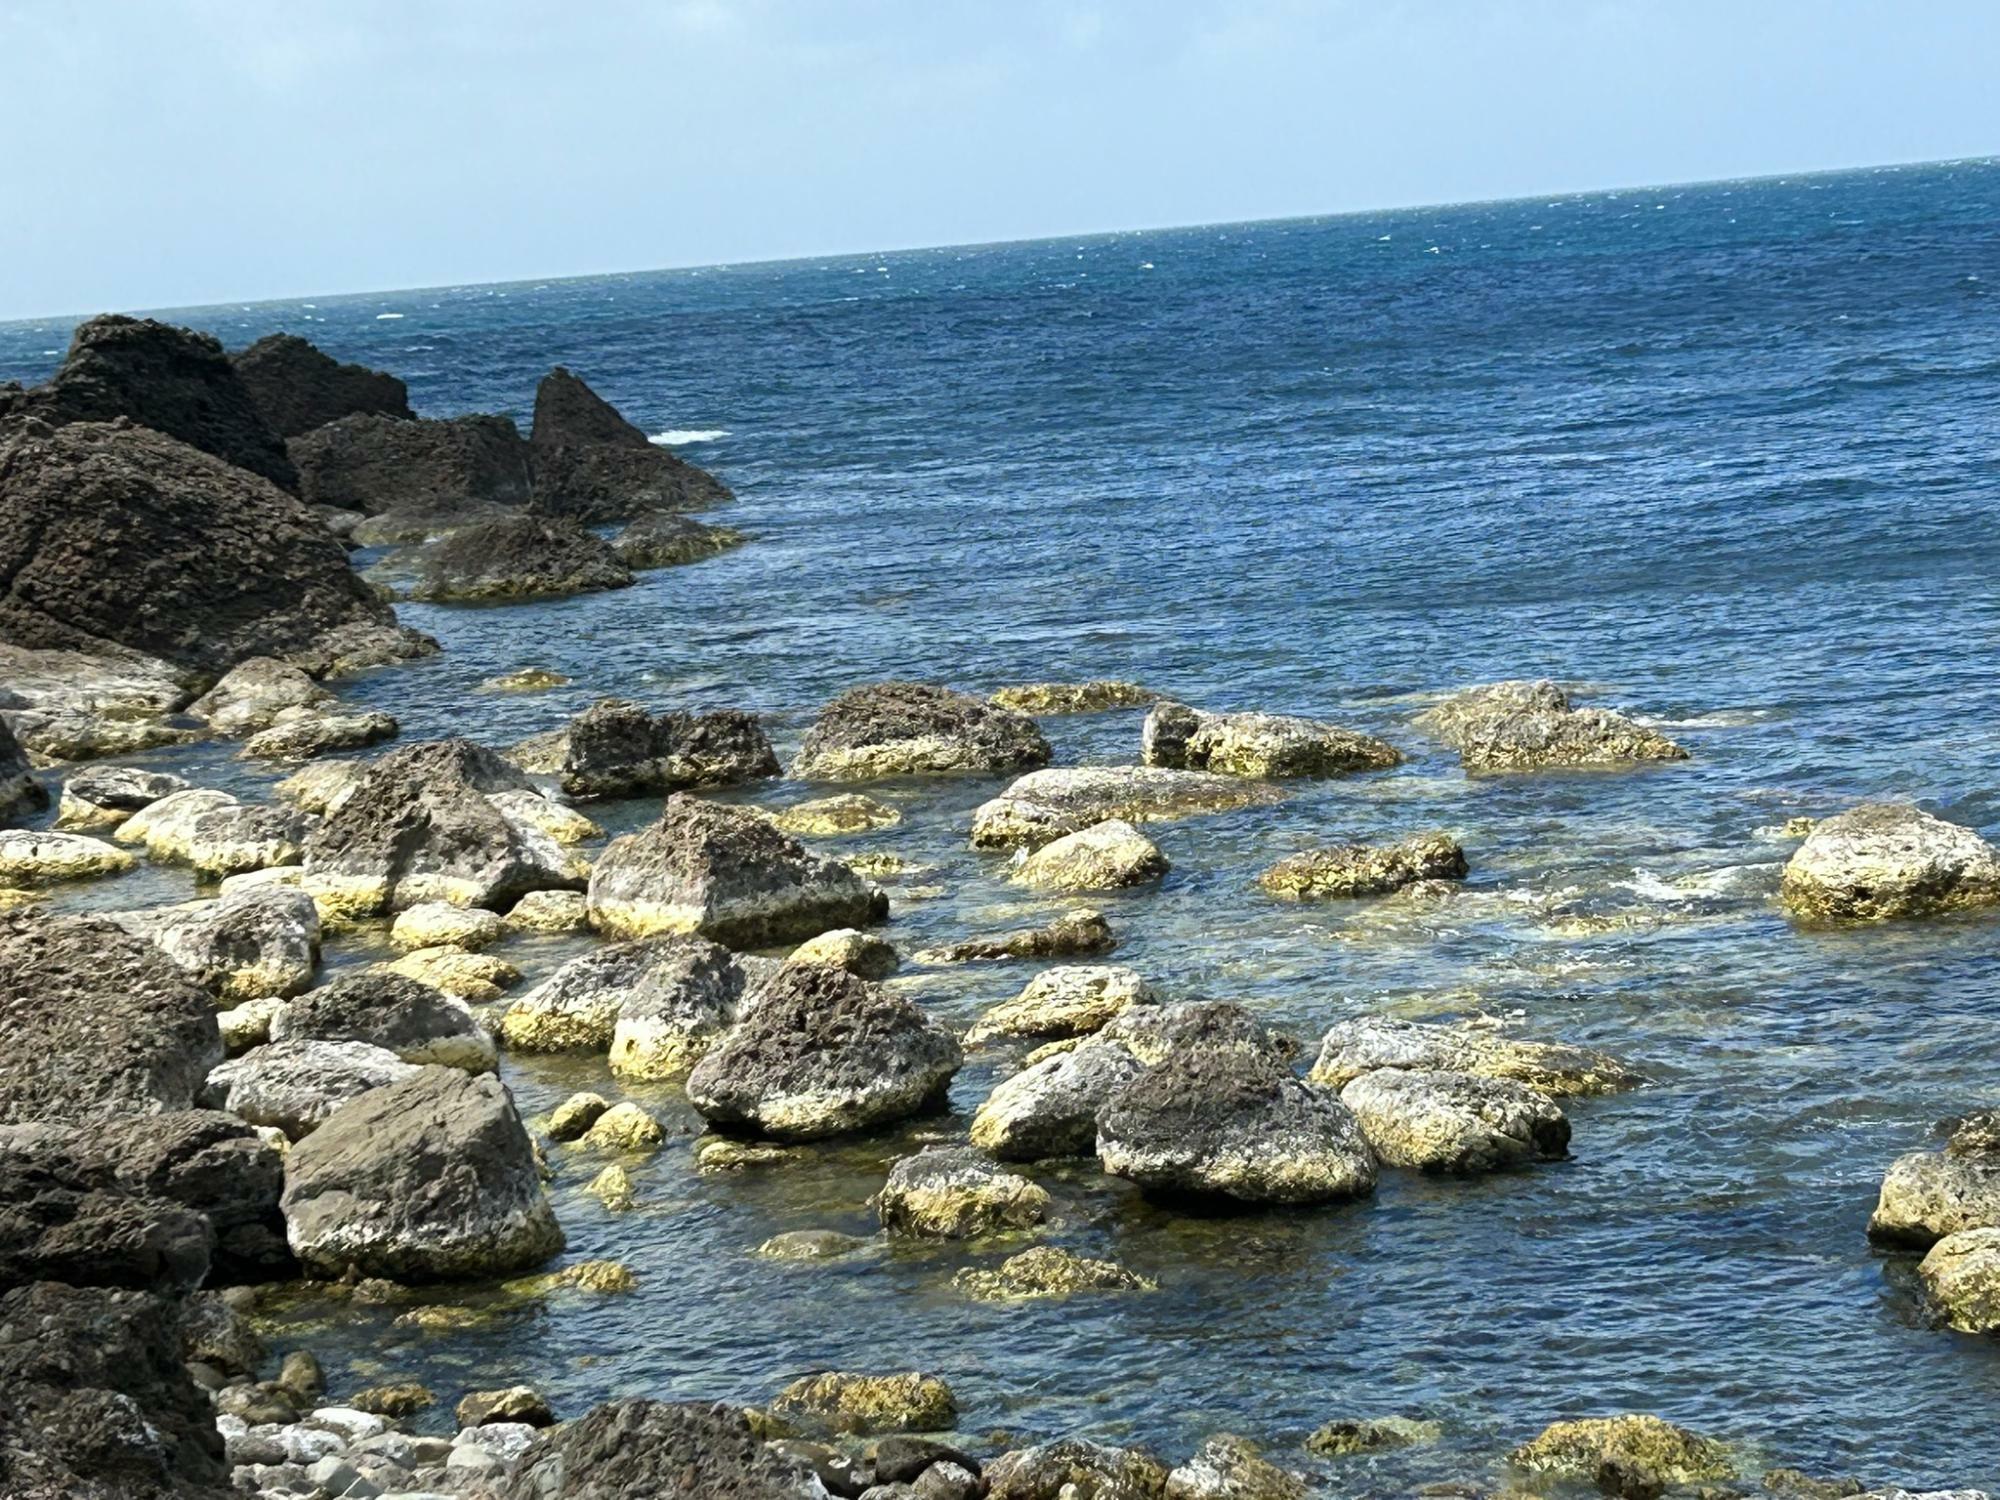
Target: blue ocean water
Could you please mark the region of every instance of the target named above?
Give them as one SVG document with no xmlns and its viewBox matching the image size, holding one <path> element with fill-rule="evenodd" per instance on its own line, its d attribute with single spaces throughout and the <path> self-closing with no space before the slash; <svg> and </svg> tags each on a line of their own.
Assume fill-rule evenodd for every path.
<svg viewBox="0 0 2000 1500">
<path fill-rule="evenodd" d="M 1945 1116 L 2000 1102 L 2000 923 L 1978 917 L 1836 935 L 1794 930 L 1773 904 L 1786 818 L 1893 794 L 2000 835 L 2000 164 L 1988 161 L 1283 222 L 199 310 L 175 315 L 236 345 L 278 328 L 405 377 L 422 412 L 528 411 L 538 375 L 560 362 L 734 486 L 750 547 L 615 593 L 506 609 L 404 608 L 446 654 L 351 685 L 415 736 L 459 732 L 504 745 L 614 691 L 665 706 L 756 708 L 787 751 L 825 698 L 855 682 L 909 676 L 981 690 L 1037 678 L 1127 677 L 1204 706 L 1320 714 L 1392 738 L 1412 759 L 1395 773 L 1299 788 L 1283 805 L 1159 830 L 1175 870 L 1160 890 L 1100 901 L 1124 939 L 1119 956 L 1169 988 L 1241 1000 L 1309 1039 L 1344 1015 L 1484 1016 L 1627 1055 L 1656 1085 L 1574 1108 L 1571 1162 L 1468 1184 L 1389 1175 L 1373 1202 L 1304 1213 L 1189 1221 L 1150 1207 L 1088 1168 L 1048 1173 L 1070 1248 L 1114 1255 L 1163 1283 L 1156 1295 L 993 1308 L 951 1291 L 951 1272 L 999 1249 L 889 1247 L 823 1266 L 772 1265 L 747 1251 L 780 1229 L 873 1227 L 865 1200 L 909 1143 L 960 1127 L 1007 1057 L 977 1053 L 953 1092 L 958 1115 L 766 1172 L 700 1177 L 682 1141 L 637 1170 L 646 1207 L 610 1217 L 579 1190 L 601 1162 L 559 1159 L 556 1189 L 574 1255 L 615 1254 L 641 1275 L 629 1297 L 506 1313 L 476 1332 L 401 1343 L 381 1315 L 342 1306 L 311 1327 L 335 1384 L 415 1372 L 441 1387 L 529 1379 L 571 1408 L 624 1391 L 757 1399 L 814 1367 L 935 1370 L 954 1382 L 969 1435 L 1090 1430 L 1179 1452 L 1225 1428 L 1287 1450 L 1327 1417 L 1399 1413 L 1441 1420 L 1440 1443 L 1339 1467 L 1342 1493 L 1503 1475 L 1496 1456 L 1557 1416 L 1649 1409 L 1742 1444 L 1743 1460 L 1915 1484 L 2000 1484 L 2000 1347 L 1924 1326 L 1905 1259 L 1874 1254 L 1862 1233 L 1883 1170 Z M 1546 674 L 1665 726 L 1695 758 L 1648 771 L 1470 781 L 1407 723 L 1429 695 L 1473 681 Z M 905 823 L 849 845 L 930 865 L 889 929 L 901 948 L 1046 913 L 963 839 L 990 782 L 891 786 Z M 1255 871 L 1305 844 L 1438 826 L 1460 834 L 1474 864 L 1466 893 L 1436 907 L 1279 908 L 1252 888 Z M 1020 989 L 1024 968 L 914 973 L 910 992 L 956 1023 Z M 1136 714 L 1048 721 L 1062 761 L 1134 759 Z M 0 378 L 39 379 L 58 361 L 70 320 L 0 326 Z M 601 1061 L 519 1061 L 507 1076 L 531 1109 L 605 1080 Z M 572 674 L 573 688 L 522 700 L 479 693 L 481 678 L 532 662 Z M 209 783 L 257 784 L 224 750 L 160 756 Z M 159 872 L 78 899 L 185 894 Z M 548 943 L 508 954 L 534 974 L 570 951 Z M 644 1097 L 690 1133 L 692 1114 L 666 1089 Z M 603 811 L 614 830 L 653 812 L 637 802 Z"/>
</svg>

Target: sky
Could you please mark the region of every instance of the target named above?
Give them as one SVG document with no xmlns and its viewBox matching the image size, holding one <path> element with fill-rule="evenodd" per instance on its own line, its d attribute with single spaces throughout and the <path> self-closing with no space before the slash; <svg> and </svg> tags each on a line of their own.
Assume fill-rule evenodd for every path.
<svg viewBox="0 0 2000 1500">
<path fill-rule="evenodd" d="M 1250 219 L 1989 154 L 2000 151 L 2000 3 L 1975 0 L 714 0 L 0 0 L 0 89 L 9 126 L 0 161 L 0 319 L 531 278 Z"/>
</svg>

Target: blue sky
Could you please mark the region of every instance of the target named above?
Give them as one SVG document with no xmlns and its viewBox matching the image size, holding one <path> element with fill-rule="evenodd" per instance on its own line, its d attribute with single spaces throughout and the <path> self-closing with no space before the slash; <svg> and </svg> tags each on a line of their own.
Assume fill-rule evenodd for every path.
<svg viewBox="0 0 2000 1500">
<path fill-rule="evenodd" d="M 1209 0 L 571 0 L 0 0 L 0 60 L 10 128 L 0 160 L 0 318 L 583 273 L 1288 215 L 1991 153 L 2000 149 L 1992 63 L 2000 54 L 2000 6 L 1989 0 Z"/>
</svg>

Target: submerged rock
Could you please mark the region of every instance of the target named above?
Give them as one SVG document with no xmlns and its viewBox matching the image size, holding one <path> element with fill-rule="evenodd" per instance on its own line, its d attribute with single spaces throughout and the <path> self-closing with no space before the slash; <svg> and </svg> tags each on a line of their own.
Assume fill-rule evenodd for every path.
<svg viewBox="0 0 2000 1500">
<path fill-rule="evenodd" d="M 1150 766 L 1260 778 L 1330 777 L 1397 766 L 1403 756 L 1384 741 L 1332 724 L 1304 718 L 1263 713 L 1210 714 L 1170 701 L 1155 706 L 1142 732 L 1142 759 Z"/>
<path fill-rule="evenodd" d="M 1081 908 L 1064 912 L 1042 926 L 957 942 L 922 952 L 917 957 L 920 963 L 943 965 L 976 962 L 1092 955 L 1110 952 L 1116 945 L 1116 938 L 1107 919 L 1093 909 Z"/>
<path fill-rule="evenodd" d="M 1379 1452 L 1436 1441 L 1442 1433 L 1441 1423 L 1390 1415 L 1382 1418 L 1353 1418 L 1332 1420 L 1320 1426 L 1305 1441 L 1307 1451 L 1326 1457 L 1340 1457 L 1363 1453 Z"/>
<path fill-rule="evenodd" d="M 528 667 L 486 679 L 480 684 L 481 690 L 511 693 L 538 693 L 569 685 L 574 680 L 561 673 L 538 667 Z"/>
<path fill-rule="evenodd" d="M 487 513 L 497 508 L 525 506 L 532 490 L 527 447 L 510 418 L 478 414 L 442 420 L 406 418 L 366 412 L 348 415 L 291 438 L 286 449 L 297 470 L 301 497 L 318 506 L 375 515 L 423 512 L 449 526 L 451 517 Z M 381 537 L 382 541 L 411 538 Z"/>
<path fill-rule="evenodd" d="M 266 1043 L 219 1065 L 208 1075 L 203 1102 L 257 1125 L 276 1128 L 295 1141 L 311 1133 L 342 1106 L 368 1092 L 413 1077 L 419 1070 L 383 1048 L 361 1041 L 284 1040 Z"/>
<path fill-rule="evenodd" d="M 1366 1073 L 1341 1089 L 1340 1101 L 1355 1114 L 1370 1145 L 1385 1165 L 1464 1174 L 1501 1169 L 1535 1160 L 1553 1160 L 1566 1156 L 1571 1126 L 1563 1112 L 1549 1097 L 1523 1083 L 1462 1073 L 1385 1068 Z"/>
<path fill-rule="evenodd" d="M 568 725 L 559 776 L 564 792 L 577 797 L 620 797 L 735 784 L 779 775 L 779 763 L 767 737 L 754 715 L 732 710 L 696 715 L 674 712 L 654 716 L 634 702 L 604 698 Z"/>
<path fill-rule="evenodd" d="M 0 829 L 0 886 L 30 886 L 94 878 L 123 873 L 135 865 L 134 856 L 112 845 L 85 835 L 64 832 Z"/>
<path fill-rule="evenodd" d="M 758 1246 L 755 1253 L 766 1258 L 781 1260 L 809 1260 L 830 1259 L 853 1253 L 867 1247 L 868 1241 L 859 1237 L 828 1230 L 801 1230 L 787 1232 L 770 1238 Z"/>
<path fill-rule="evenodd" d="M 771 816 L 773 823 L 783 831 L 798 836 L 828 837 L 860 833 L 893 826 L 901 822 L 901 813 L 894 808 L 861 794 L 848 793 L 812 800 L 775 811 Z"/>
<path fill-rule="evenodd" d="M 2000 851 L 1970 829 L 1934 817 L 1909 804 L 1865 804 L 1816 824 L 1783 870 L 1780 898 L 1793 915 L 1816 920 L 1858 921 L 1919 917 L 2000 902 Z"/>
<path fill-rule="evenodd" d="M 562 1249 L 565 1240 L 542 1190 L 532 1146 L 506 1090 L 493 1075 L 426 1067 L 403 1081 L 371 1091 L 338 1110 L 287 1155 L 283 1204 L 290 1245 L 313 1274 L 336 1277 L 352 1267 L 364 1275 L 411 1281 L 493 1276 L 534 1267 Z"/>
<path fill-rule="evenodd" d="M 998 1167 L 978 1151 L 963 1147 L 933 1147 L 896 1161 L 876 1202 L 883 1228 L 891 1234 L 934 1239 L 962 1239 L 1038 1225 L 1048 1216 L 1049 1194 L 1030 1180 Z"/>
<path fill-rule="evenodd" d="M 981 805 L 974 813 L 971 838 L 975 848 L 1035 848 L 1112 818 L 1139 824 L 1224 812 L 1281 799 L 1281 790 L 1255 781 L 1206 773 L 1144 766 L 1059 768 L 1036 771 L 1016 780 L 998 797 Z"/>
<path fill-rule="evenodd" d="M 988 700 L 1000 707 L 1034 715 L 1088 714 L 1152 703 L 1158 695 L 1135 684 L 1105 679 L 1097 679 L 1079 683 L 1042 682 L 1012 686 L 995 691 Z"/>
<path fill-rule="evenodd" d="M 1045 765 L 1053 752 L 1032 719 L 966 694 L 927 684 L 890 682 L 851 689 L 826 705 L 805 740 L 791 774 L 807 780 L 854 781 L 901 775 L 966 773 L 989 774 Z"/>
<path fill-rule="evenodd" d="M 1417 717 L 1417 725 L 1457 751 L 1466 770 L 1473 773 L 1684 760 L 1689 753 L 1672 740 L 1617 713 L 1599 708 L 1574 708 L 1567 692 L 1551 681 L 1507 681 L 1464 690 Z"/>
<path fill-rule="evenodd" d="M 1163 878 L 1170 868 L 1168 859 L 1153 842 L 1127 821 L 1110 819 L 1052 841 L 1022 858 L 1010 876 L 1013 881 L 1036 889 L 1073 892 L 1117 889 L 1149 883 Z"/>
<path fill-rule="evenodd" d="M 743 544 L 747 539 L 742 532 L 730 528 L 707 525 L 678 514 L 656 511 L 639 515 L 610 540 L 612 548 L 622 562 L 634 571 L 683 565 L 713 557 Z"/>
<path fill-rule="evenodd" d="M 1007 1301 L 1066 1296 L 1091 1291 L 1156 1290 L 1158 1284 L 1109 1260 L 1088 1259 L 1056 1247 L 1037 1246 L 1010 1257 L 993 1269 L 964 1268 L 955 1274 L 951 1285 L 980 1301 Z"/>
<path fill-rule="evenodd" d="M 358 365 L 339 362 L 303 338 L 285 333 L 266 335 L 230 357 L 230 363 L 266 425 L 281 439 L 297 436 L 348 415 L 366 413 L 407 420 L 413 418 L 404 383 L 396 377 Z"/>
<path fill-rule="evenodd" d="M 419 575 L 410 597 L 430 601 L 500 601 L 549 597 L 629 586 L 635 578 L 604 540 L 570 522 L 525 514 L 459 527 L 425 547 L 417 560 Z"/>
<path fill-rule="evenodd" d="M 990 1009 L 966 1033 L 966 1043 L 975 1045 L 1003 1037 L 1047 1039 L 1082 1036 L 1094 1033 L 1133 1005 L 1156 1003 L 1158 996 L 1137 970 L 1115 965 L 1070 965 L 1050 968 L 1036 975 L 1016 998 Z"/>
<path fill-rule="evenodd" d="M 987 1500 L 1063 1500 L 1070 1494 L 1095 1500 L 1162 1500 L 1169 1471 L 1143 1450 L 1115 1447 L 1080 1438 L 1069 1438 L 1003 1454 L 986 1466 Z"/>
<path fill-rule="evenodd" d="M 1367 1016 L 1336 1024 L 1326 1032 L 1310 1080 L 1327 1088 L 1341 1089 L 1356 1078 L 1377 1069 L 1440 1070 L 1520 1082 L 1553 1097 L 1606 1094 L 1640 1085 L 1645 1077 L 1606 1053 L 1569 1044 L 1522 1041 L 1482 1030 L 1409 1021 L 1383 1016 Z"/>
<path fill-rule="evenodd" d="M 0 636 L 19 646 L 116 655 L 133 652 L 168 662 L 199 685 L 249 656 L 287 656 L 309 649 L 335 627 L 359 624 L 393 628 L 393 612 L 348 565 L 345 549 L 299 502 L 257 476 L 144 428 L 86 423 L 48 433 L 28 424 L 0 443 L 0 575 L 12 580 L 0 607 Z"/>
<path fill-rule="evenodd" d="M 1382 895 L 1425 880 L 1460 880 L 1468 873 L 1462 846 L 1446 834 L 1435 833 L 1413 837 L 1391 846 L 1346 845 L 1305 851 L 1280 861 L 1259 877 L 1259 886 L 1272 895 L 1300 901 Z"/>
<path fill-rule="evenodd" d="M 475 1071 L 489 1071 L 497 1064 L 494 1044 L 468 1006 L 421 982 L 382 970 L 367 970 L 342 976 L 289 1002 L 270 1022 L 271 1041 L 358 1042 L 385 1049 L 406 1064 L 435 1064 Z"/>
<path fill-rule="evenodd" d="M 886 917 L 887 899 L 843 864 L 814 855 L 752 812 L 677 794 L 670 796 L 658 823 L 612 842 L 599 861 L 588 885 L 590 920 L 597 929 L 614 936 L 642 936 L 663 932 L 690 932 L 739 948 L 800 941 L 834 928 L 867 926 Z"/>
<path fill-rule="evenodd" d="M 860 1130 L 916 1114 L 941 1096 L 963 1060 L 956 1040 L 908 1002 L 838 969 L 787 965 L 764 985 L 754 1006 L 695 1067 L 685 1085 L 690 1102 L 712 1123 L 747 1128 L 782 1139 L 810 1139 Z"/>
<path fill-rule="evenodd" d="M 1376 1160 L 1353 1114 L 1335 1097 L 1299 1079 L 1268 1054 L 1245 1049 L 1189 1048 L 1175 1051 L 1113 1093 L 1098 1115 L 1098 1154 L 1106 1172 L 1132 1180 L 1148 1191 L 1224 1197 L 1252 1203 L 1301 1203 L 1325 1201 L 1369 1193 L 1376 1183 Z"/>
<path fill-rule="evenodd" d="M 1649 1414 L 1561 1421 L 1551 1424 L 1539 1437 L 1513 1450 L 1509 1460 L 1523 1469 L 1588 1480 L 1596 1478 L 1607 1464 L 1632 1466 L 1655 1477 L 1664 1485 L 1692 1484 L 1733 1478 L 1735 1470 L 1723 1445 Z"/>
<path fill-rule="evenodd" d="M 101 766 L 85 769 L 68 778 L 63 787 L 55 826 L 69 829 L 117 827 L 135 813 L 166 796 L 189 787 L 181 777 L 128 766 Z M 0 788 L 0 802 L 5 802 L 4 788 Z M 0 737 L 5 735 L 4 724 L 0 724 Z"/>
<path fill-rule="evenodd" d="M 743 1411 L 720 1405 L 682 1404 L 623 1397 L 596 1408 L 576 1420 L 548 1430 L 516 1462 L 510 1474 L 496 1482 L 496 1500 L 721 1500 L 820 1500 L 827 1493 L 809 1467 L 769 1446 L 754 1432 Z"/>
<path fill-rule="evenodd" d="M 894 1375 L 871 1375 L 848 1372 L 828 1372 L 800 1379 L 787 1386 L 770 1405 L 773 1415 L 840 1433 L 859 1435 L 888 1432 L 948 1431 L 957 1419 L 956 1401 L 949 1386 L 940 1379 L 914 1372 Z"/>
<path fill-rule="evenodd" d="M 1933 1245 L 1919 1266 L 1919 1276 L 1929 1298 L 1950 1327 L 1965 1333 L 1988 1334 L 2000 1332 L 2000 1227 L 1989 1226 L 1951 1233 Z"/>
<path fill-rule="evenodd" d="M 151 945 L 103 919 L 49 916 L 32 910 L 0 914 L 0 1032 L 8 1041 L 0 1053 L 0 1125 L 37 1121 L 84 1122 L 119 1113 L 151 1114 L 190 1109 L 209 1070 L 223 1057 L 212 999 Z"/>
</svg>

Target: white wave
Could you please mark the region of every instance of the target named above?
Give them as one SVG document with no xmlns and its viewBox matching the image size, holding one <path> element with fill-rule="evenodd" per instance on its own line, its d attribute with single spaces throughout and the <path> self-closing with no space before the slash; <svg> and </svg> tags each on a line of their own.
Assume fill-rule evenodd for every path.
<svg viewBox="0 0 2000 1500">
<path fill-rule="evenodd" d="M 668 447 L 678 447 L 691 444 L 713 442 L 732 435 L 728 429 L 670 429 L 648 437 L 652 444 Z"/>
<path fill-rule="evenodd" d="M 387 312 L 376 315 L 376 320 L 401 320 L 405 315 L 401 313 L 391 312 Z"/>
</svg>

